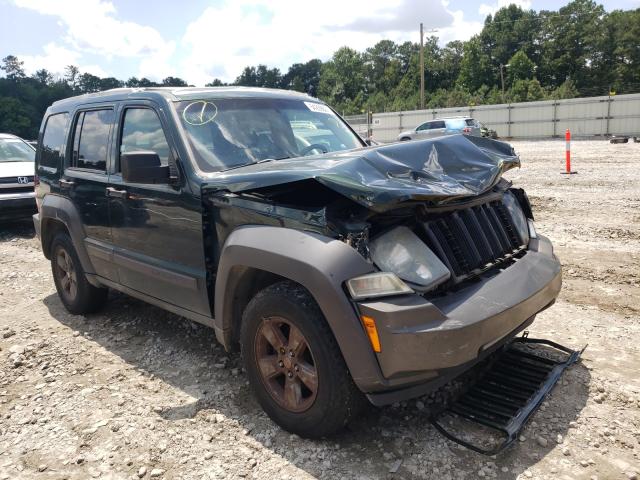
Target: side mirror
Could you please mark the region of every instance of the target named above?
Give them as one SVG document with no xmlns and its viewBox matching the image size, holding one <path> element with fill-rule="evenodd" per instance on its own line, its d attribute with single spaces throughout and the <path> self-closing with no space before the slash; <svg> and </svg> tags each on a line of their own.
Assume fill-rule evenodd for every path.
<svg viewBox="0 0 640 480">
<path fill-rule="evenodd" d="M 120 156 L 120 163 L 122 175 L 124 181 L 130 183 L 159 184 L 166 184 L 170 182 L 170 171 L 168 166 L 162 166 L 159 156 L 155 152 L 149 151 L 124 152 Z"/>
</svg>

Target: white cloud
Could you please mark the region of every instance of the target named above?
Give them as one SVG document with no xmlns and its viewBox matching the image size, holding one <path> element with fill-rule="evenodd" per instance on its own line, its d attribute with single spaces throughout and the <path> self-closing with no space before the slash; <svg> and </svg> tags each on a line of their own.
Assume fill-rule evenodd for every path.
<svg viewBox="0 0 640 480">
<path fill-rule="evenodd" d="M 113 3 L 101 0 L 13 0 L 16 6 L 36 11 L 41 14 L 56 17 L 59 25 L 66 31 L 63 39 L 68 47 L 50 47 L 50 50 L 55 50 L 60 56 L 77 63 L 84 53 L 103 56 L 110 60 L 115 57 L 152 59 L 161 68 L 175 48 L 174 42 L 164 40 L 161 34 L 154 28 L 132 22 L 119 20 Z"/>
<path fill-rule="evenodd" d="M 216 77 L 232 82 L 245 66 L 261 64 L 280 68 L 284 73 L 290 64 L 317 58 L 327 60 L 336 49 L 346 45 L 361 51 L 385 38 L 398 42 L 419 40 L 419 24 L 423 21 L 427 30 L 436 28 L 442 43 L 457 39 L 466 39 L 481 29 L 481 23 L 467 21 L 462 10 L 452 11 L 447 0 L 323 0 L 321 7 L 310 11 L 309 4 L 298 0 L 230 0 L 205 8 L 199 16 L 186 26 L 182 38 L 166 39 L 153 27 L 120 19 L 113 2 L 106 0 L 12 0 L 17 6 L 54 17 L 65 33 L 61 38 L 47 45 L 42 55 L 20 56 L 33 68 L 48 65 L 56 69 L 69 64 L 96 63 L 96 58 L 104 58 L 103 68 L 116 65 L 119 58 L 138 70 L 115 74 L 123 78 L 133 75 L 158 80 L 170 75 L 182 77 L 190 83 L 201 86 Z M 97 74 L 101 68 L 88 66 L 80 69 Z M 82 61 L 91 56 L 92 62 Z M 492 0 L 500 4 L 505 0 Z"/>
<path fill-rule="evenodd" d="M 69 65 L 77 65 L 82 73 L 90 73 L 102 77 L 108 76 L 104 69 L 97 65 L 83 65 L 80 59 L 82 54 L 58 45 L 52 42 L 45 45 L 43 48 L 44 53 L 41 55 L 17 55 L 24 63 L 24 67 L 27 74 L 31 74 L 42 68 L 46 69 L 55 76 L 62 76 L 64 73 L 64 68 Z"/>
<path fill-rule="evenodd" d="M 417 23 L 424 22 L 426 29 L 449 26 L 454 19 L 441 0 L 402 0 L 404 1 L 389 2 L 383 6 L 378 6 L 377 10 L 369 11 L 365 9 L 366 14 L 345 25 L 342 29 L 369 32 L 392 31 L 414 31 Z"/>
<path fill-rule="evenodd" d="M 478 11 L 481 16 L 485 17 L 489 15 L 493 15 L 501 8 L 514 4 L 520 7 L 524 10 L 527 10 L 531 8 L 531 0 L 498 0 L 494 3 L 490 4 L 481 4 Z"/>
<path fill-rule="evenodd" d="M 445 44 L 454 40 L 465 40 L 480 32 L 483 27 L 483 22 L 479 21 L 471 21 L 465 20 L 463 10 L 451 11 L 453 18 L 453 22 L 450 26 L 440 29 L 437 34 L 441 43 Z"/>
<path fill-rule="evenodd" d="M 264 64 L 286 70 L 290 64 L 317 58 L 325 60 L 338 48 L 346 45 L 361 51 L 384 38 L 396 41 L 419 41 L 419 22 L 424 22 L 427 29 L 438 28 L 436 35 L 447 41 L 468 38 L 482 27 L 479 22 L 466 22 L 462 11 L 451 12 L 441 0 L 324 0 L 321 8 L 314 9 L 311 15 L 307 4 L 298 0 L 280 0 L 276 2 L 264 0 L 228 0 L 219 6 L 206 8 L 200 16 L 188 25 L 179 47 L 184 56 L 178 72 L 191 83 L 202 85 L 216 77 L 230 82 L 248 65 Z"/>
</svg>

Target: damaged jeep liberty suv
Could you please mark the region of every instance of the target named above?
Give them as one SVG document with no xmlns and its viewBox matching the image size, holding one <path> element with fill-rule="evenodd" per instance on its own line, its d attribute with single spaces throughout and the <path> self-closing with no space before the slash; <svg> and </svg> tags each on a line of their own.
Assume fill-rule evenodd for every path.
<svg viewBox="0 0 640 480">
<path fill-rule="evenodd" d="M 454 378 L 508 342 L 533 321 L 536 314 L 553 303 L 561 288 L 561 268 L 548 239 L 536 233 L 527 194 L 501 177 L 520 162 L 510 145 L 485 138 L 461 135 L 369 147 L 332 108 L 314 98 L 290 91 L 225 87 L 118 89 L 55 102 L 45 113 L 38 139 L 35 226 L 62 302 L 73 315 L 94 312 L 105 303 L 110 288 L 214 328 L 217 340 L 228 350 L 240 349 L 250 385 L 265 412 L 284 429 L 308 437 L 320 437 L 338 431 L 356 414 L 364 399 L 381 406 L 422 395 Z"/>
</svg>

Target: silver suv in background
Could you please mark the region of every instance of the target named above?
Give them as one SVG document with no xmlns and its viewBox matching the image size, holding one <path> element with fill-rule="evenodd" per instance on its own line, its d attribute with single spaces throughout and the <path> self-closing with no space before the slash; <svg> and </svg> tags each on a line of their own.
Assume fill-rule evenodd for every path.
<svg viewBox="0 0 640 480">
<path fill-rule="evenodd" d="M 433 138 L 447 135 L 460 134 L 464 134 L 476 136 L 482 136 L 481 131 L 481 127 L 478 121 L 470 117 L 455 117 L 451 118 L 436 119 L 428 121 L 411 130 L 405 131 L 398 135 L 398 140 L 402 141 Z"/>
</svg>

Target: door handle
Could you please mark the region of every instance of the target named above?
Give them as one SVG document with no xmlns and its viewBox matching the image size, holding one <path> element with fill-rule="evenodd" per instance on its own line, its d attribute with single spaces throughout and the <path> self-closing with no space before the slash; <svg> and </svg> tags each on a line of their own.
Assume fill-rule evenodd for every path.
<svg viewBox="0 0 640 480">
<path fill-rule="evenodd" d="M 66 180 L 61 178 L 59 181 L 60 188 L 71 188 L 75 183 L 75 182 L 70 180 Z"/>
<path fill-rule="evenodd" d="M 128 192 L 125 190 L 119 190 L 112 187 L 107 187 L 106 190 L 106 195 L 109 197 L 127 199 L 128 197 Z"/>
</svg>

